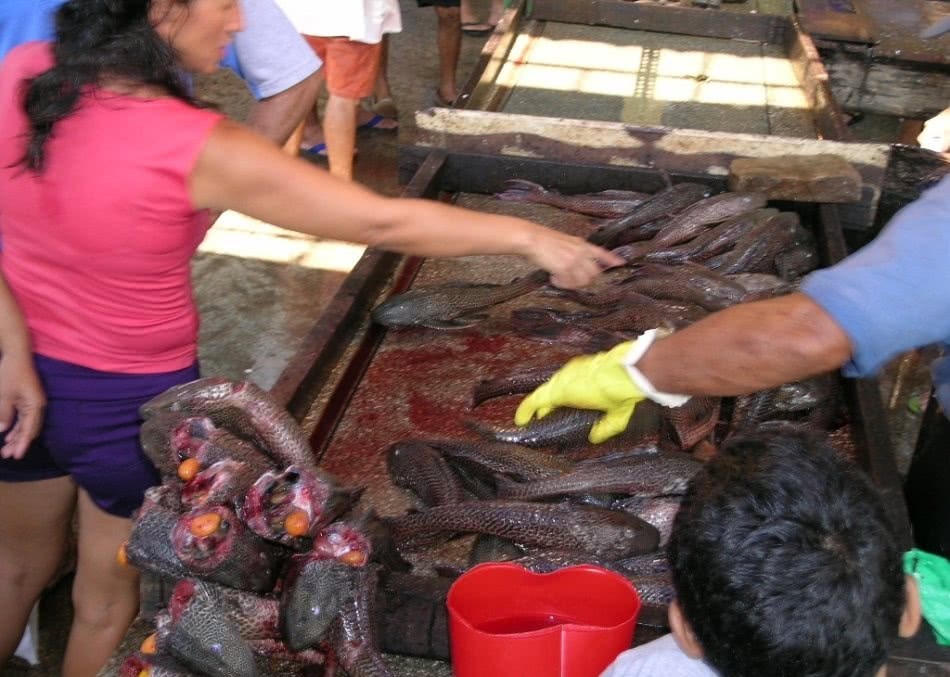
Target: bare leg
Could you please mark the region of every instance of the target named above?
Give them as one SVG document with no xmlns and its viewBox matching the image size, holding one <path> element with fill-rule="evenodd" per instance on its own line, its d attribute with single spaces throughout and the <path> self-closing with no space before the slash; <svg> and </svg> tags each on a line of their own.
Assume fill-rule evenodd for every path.
<svg viewBox="0 0 950 677">
<path fill-rule="evenodd" d="M 317 105 L 316 101 L 303 120 L 303 126 L 300 138 L 300 145 L 308 148 L 324 142 L 324 132 L 317 113 Z M 325 67 L 318 70 L 318 96 L 325 83 Z"/>
<path fill-rule="evenodd" d="M 374 93 L 377 101 L 393 97 L 389 83 L 388 71 L 389 34 L 383 35 L 379 59 L 379 71 L 376 82 Z"/>
<path fill-rule="evenodd" d="M 324 113 L 324 132 L 326 139 L 330 173 L 346 180 L 352 180 L 353 163 L 356 135 L 358 99 L 350 99 L 331 94 L 328 99 Z"/>
<path fill-rule="evenodd" d="M 453 102 L 458 96 L 456 81 L 456 72 L 460 54 L 461 32 L 460 9 L 456 7 L 447 7 L 435 6 L 438 20 L 438 31 L 437 36 L 440 66 L 440 81 L 438 92 L 441 98 L 446 101 Z"/>
<path fill-rule="evenodd" d="M 474 24 L 479 22 L 478 17 L 476 16 L 470 0 L 461 0 L 460 5 L 460 22 L 466 24 Z"/>
<path fill-rule="evenodd" d="M 115 557 L 120 545 L 126 541 L 131 531 L 131 520 L 110 515 L 96 506 L 84 491 L 80 491 L 78 500 L 79 524 L 78 565 L 73 587 L 74 619 L 67 646 L 62 673 L 64 677 L 94 677 L 120 644 L 137 612 L 139 600 L 138 573 L 134 568 L 121 566 Z"/>
<path fill-rule="evenodd" d="M 491 3 L 488 23 L 493 26 L 499 22 L 504 12 L 504 0 L 492 0 Z"/>
<path fill-rule="evenodd" d="M 63 557 L 76 496 L 75 484 L 68 477 L 19 483 L 0 482 L 0 610 L 0 668 L 13 653 L 22 635 L 32 606 L 56 572 Z"/>
</svg>

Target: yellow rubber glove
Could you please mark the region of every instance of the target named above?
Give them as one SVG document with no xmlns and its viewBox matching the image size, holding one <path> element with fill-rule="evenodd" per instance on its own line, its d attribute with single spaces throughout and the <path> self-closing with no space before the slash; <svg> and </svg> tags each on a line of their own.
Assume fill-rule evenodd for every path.
<svg viewBox="0 0 950 677">
<path fill-rule="evenodd" d="M 580 409 L 600 410 L 606 413 L 594 425 L 589 434 L 590 443 L 600 443 L 623 432 L 626 428 L 637 404 L 646 398 L 645 394 L 635 385 L 623 363 L 631 351 L 634 341 L 626 341 L 605 352 L 573 358 L 560 369 L 545 383 L 523 400 L 516 411 L 515 424 L 521 426 L 526 425 L 535 417 L 542 418 L 558 407 L 568 407 Z"/>
</svg>

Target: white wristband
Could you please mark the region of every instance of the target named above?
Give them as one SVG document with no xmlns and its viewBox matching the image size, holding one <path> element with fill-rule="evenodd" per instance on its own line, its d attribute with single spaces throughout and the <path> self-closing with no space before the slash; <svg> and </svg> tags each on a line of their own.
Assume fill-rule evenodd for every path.
<svg viewBox="0 0 950 677">
<path fill-rule="evenodd" d="M 665 407 L 677 407 L 682 405 L 691 398 L 687 395 L 664 393 L 657 391 L 643 373 L 635 367 L 637 363 L 657 338 L 662 335 L 659 329 L 652 329 L 645 332 L 633 343 L 629 352 L 621 361 L 632 381 L 647 398 Z"/>
</svg>

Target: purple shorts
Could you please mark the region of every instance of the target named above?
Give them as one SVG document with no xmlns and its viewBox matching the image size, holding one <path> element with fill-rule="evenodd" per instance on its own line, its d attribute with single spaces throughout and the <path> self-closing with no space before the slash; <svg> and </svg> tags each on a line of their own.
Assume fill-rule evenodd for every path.
<svg viewBox="0 0 950 677">
<path fill-rule="evenodd" d="M 44 386 L 48 402 L 42 431 L 21 460 L 0 459 L 0 481 L 23 482 L 70 476 L 103 511 L 121 517 L 129 517 L 141 505 L 146 488 L 160 483 L 159 474 L 144 454 L 139 443 L 139 430 L 142 422 L 138 410 L 142 404 L 171 387 L 199 378 L 197 364 L 179 371 L 156 374 L 122 374 L 99 371 L 42 356 L 35 355 L 35 365 Z"/>
</svg>

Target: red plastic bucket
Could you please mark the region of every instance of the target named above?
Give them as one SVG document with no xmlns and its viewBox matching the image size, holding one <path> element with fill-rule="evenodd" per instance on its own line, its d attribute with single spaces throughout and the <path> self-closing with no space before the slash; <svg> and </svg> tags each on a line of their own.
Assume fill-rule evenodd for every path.
<svg viewBox="0 0 950 677">
<path fill-rule="evenodd" d="M 471 568 L 452 585 L 447 598 L 452 666 L 455 677 L 598 677 L 617 655 L 631 646 L 636 621 L 641 604 L 633 585 L 622 576 L 596 566 L 573 566 L 548 574 L 536 574 L 511 563 L 488 563 Z"/>
</svg>

